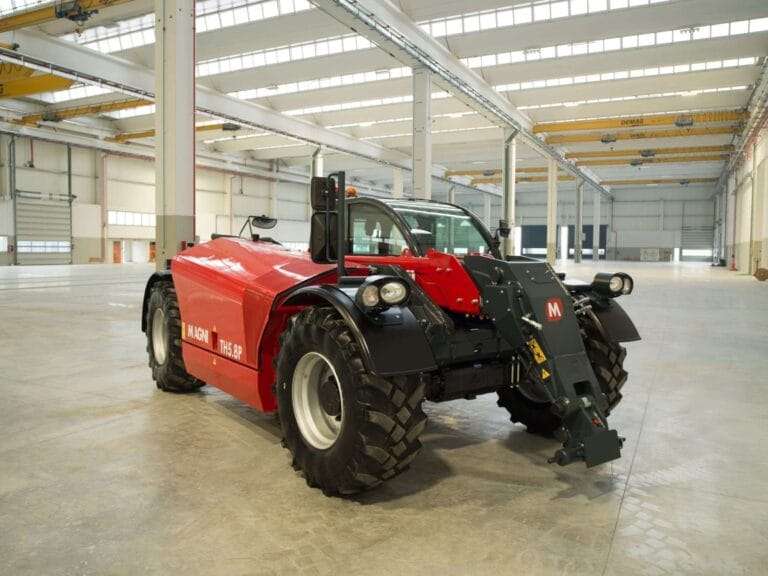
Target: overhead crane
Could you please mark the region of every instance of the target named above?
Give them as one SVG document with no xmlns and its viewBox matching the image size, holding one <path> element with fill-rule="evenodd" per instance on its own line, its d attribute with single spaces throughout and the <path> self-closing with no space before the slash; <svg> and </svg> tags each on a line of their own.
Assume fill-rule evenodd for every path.
<svg viewBox="0 0 768 576">
<path fill-rule="evenodd" d="M 483 178 L 476 178 L 471 180 L 470 185 L 473 186 L 479 184 L 502 184 L 502 179 L 498 177 L 485 177 Z M 544 182 L 548 181 L 548 176 L 530 176 L 528 177 L 518 177 L 515 179 L 516 183 Z M 566 175 L 560 175 L 556 178 L 560 181 L 571 181 L 576 180 L 576 176 Z"/>
<path fill-rule="evenodd" d="M 0 33 L 7 32 L 31 26 L 38 25 L 64 18 L 72 21 L 81 26 L 101 9 L 126 3 L 132 0 L 59 0 L 38 8 L 11 13 L 0 20 Z"/>
<path fill-rule="evenodd" d="M 678 184 L 684 186 L 691 184 L 712 184 L 717 182 L 717 178 L 685 178 L 683 179 L 636 179 L 614 180 L 602 180 L 601 184 L 608 186 L 632 186 L 655 185 L 671 185 Z"/>
<path fill-rule="evenodd" d="M 577 161 L 575 166 L 608 166 L 612 165 L 639 166 L 647 164 L 672 163 L 711 162 L 717 162 L 726 161 L 729 157 L 728 153 L 718 155 L 692 156 L 675 156 L 659 158 L 635 158 L 631 159 L 621 158 L 602 159 Z"/>
<path fill-rule="evenodd" d="M 103 114 L 137 107 L 152 104 L 147 100 L 136 98 L 130 99 L 76 107 L 47 111 L 23 116 L 20 120 L 14 122 L 18 124 L 37 124 L 44 121 L 56 122 L 76 117 L 97 114 Z"/>
<path fill-rule="evenodd" d="M 601 142 L 607 144 L 621 140 L 630 140 L 649 139 L 712 135 L 735 134 L 739 133 L 741 129 L 740 126 L 726 126 L 722 127 L 710 127 L 670 130 L 665 130 L 642 132 L 621 132 L 609 134 L 594 133 L 582 134 L 566 134 L 550 136 L 544 141 L 548 144 L 556 144 L 586 142 Z"/>
<path fill-rule="evenodd" d="M 646 158 L 664 155 L 687 154 L 729 152 L 733 151 L 733 146 L 729 145 L 721 145 L 717 146 L 702 146 L 682 147 L 660 148 L 617 150 L 580 151 L 565 153 L 565 159 L 594 158 L 633 156 L 638 156 Z"/>
<path fill-rule="evenodd" d="M 502 169 L 487 169 L 485 170 L 479 169 L 473 170 L 458 170 L 446 171 L 443 177 L 448 178 L 454 176 L 485 176 L 489 177 L 498 174 L 502 173 Z M 516 173 L 534 173 L 547 172 L 548 168 L 545 166 L 541 167 L 516 167 Z"/>
<path fill-rule="evenodd" d="M 689 127 L 697 124 L 708 123 L 742 122 L 749 116 L 743 111 L 717 111 L 687 114 L 655 115 L 599 119 L 567 122 L 553 122 L 536 124 L 533 128 L 533 133 L 557 133 L 569 131 L 585 131 L 655 126 L 675 126 L 679 128 Z"/>
<path fill-rule="evenodd" d="M 119 134 L 112 137 L 105 138 L 105 140 L 109 141 L 122 143 L 130 141 L 154 137 L 155 133 L 155 129 L 148 129 L 148 130 Z M 227 123 L 204 124 L 196 126 L 196 132 L 216 131 L 220 130 L 225 131 L 237 131 L 242 127 L 235 123 L 225 122 Z"/>
</svg>

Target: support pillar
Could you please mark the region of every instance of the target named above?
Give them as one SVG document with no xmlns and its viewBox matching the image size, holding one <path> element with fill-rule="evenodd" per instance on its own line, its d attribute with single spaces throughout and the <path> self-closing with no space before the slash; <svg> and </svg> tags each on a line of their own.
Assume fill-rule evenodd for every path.
<svg viewBox="0 0 768 576">
<path fill-rule="evenodd" d="M 592 259 L 599 262 L 600 236 L 600 231 L 601 217 L 600 213 L 601 209 L 601 193 L 595 189 L 594 194 L 593 230 L 593 250 Z"/>
<path fill-rule="evenodd" d="M 547 196 L 547 232 L 546 237 L 547 261 L 550 265 L 554 266 L 556 259 L 557 237 L 557 204 L 558 200 L 557 179 L 557 171 L 558 167 L 555 159 L 549 158 L 548 163 Z"/>
<path fill-rule="evenodd" d="M 483 205 L 483 219 L 484 223 L 489 230 L 491 229 L 491 211 L 492 207 L 490 194 L 485 193 L 483 197 L 484 202 Z M 511 235 L 514 235 L 514 230 L 512 230 Z"/>
<path fill-rule="evenodd" d="M 575 219 L 574 242 L 574 263 L 581 263 L 582 259 L 583 241 L 583 199 L 584 183 L 583 181 L 578 184 L 576 194 L 576 208 Z"/>
<path fill-rule="evenodd" d="M 420 67 L 413 70 L 413 130 L 412 147 L 413 167 L 412 174 L 413 182 L 412 189 L 414 198 L 421 199 L 431 199 L 432 156 L 431 129 L 432 120 L 431 111 L 431 82 L 430 73 L 426 68 Z"/>
<path fill-rule="evenodd" d="M 454 187 L 453 185 L 449 187 L 448 192 L 447 202 L 450 204 L 454 204 L 456 203 L 455 196 L 455 185 Z"/>
<path fill-rule="evenodd" d="M 156 163 L 157 269 L 165 269 L 169 260 L 182 249 L 183 244 L 195 241 L 194 209 L 195 189 L 195 77 L 194 44 L 195 0 L 155 0 L 155 71 L 156 111 L 155 115 Z"/>
<path fill-rule="evenodd" d="M 502 256 L 515 255 L 515 214 L 516 192 L 516 161 L 517 143 L 516 139 L 517 131 L 508 129 L 504 131 L 504 140 L 502 164 L 502 218 L 507 221 L 510 231 L 509 237 L 503 239 L 502 250 Z"/>
<path fill-rule="evenodd" d="M 403 198 L 403 178 L 402 169 L 398 168 L 393 168 L 393 175 L 392 194 L 393 198 Z"/>
</svg>

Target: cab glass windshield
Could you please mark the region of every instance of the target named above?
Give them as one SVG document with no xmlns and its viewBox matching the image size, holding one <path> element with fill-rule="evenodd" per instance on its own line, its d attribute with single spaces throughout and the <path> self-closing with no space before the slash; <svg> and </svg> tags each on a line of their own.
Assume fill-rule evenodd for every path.
<svg viewBox="0 0 768 576">
<path fill-rule="evenodd" d="M 424 255 L 430 249 L 461 256 L 468 254 L 480 254 L 492 252 L 485 238 L 472 218 L 461 209 L 450 206 L 423 202 L 392 202 L 388 204 L 405 220 L 414 239 Z"/>
</svg>

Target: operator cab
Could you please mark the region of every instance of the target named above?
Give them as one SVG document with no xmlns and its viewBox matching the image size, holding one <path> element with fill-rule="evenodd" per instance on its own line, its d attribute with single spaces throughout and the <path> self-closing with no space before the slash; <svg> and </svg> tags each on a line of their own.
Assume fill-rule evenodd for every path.
<svg viewBox="0 0 768 576">
<path fill-rule="evenodd" d="M 347 254 L 354 255 L 387 256 L 398 256 L 410 253 L 415 256 L 424 256 L 431 250 L 457 256 L 491 254 L 498 258 L 499 254 L 493 239 L 478 219 L 470 212 L 458 206 L 438 202 L 410 200 L 383 200 L 368 198 L 350 198 L 347 203 L 348 209 L 346 244 Z"/>
</svg>

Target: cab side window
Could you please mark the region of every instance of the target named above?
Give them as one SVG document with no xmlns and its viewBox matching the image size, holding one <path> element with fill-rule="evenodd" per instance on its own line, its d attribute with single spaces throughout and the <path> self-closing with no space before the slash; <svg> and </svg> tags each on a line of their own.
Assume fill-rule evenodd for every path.
<svg viewBox="0 0 768 576">
<path fill-rule="evenodd" d="M 362 204 L 357 204 L 349 206 L 349 214 L 347 239 L 348 253 L 356 255 L 391 256 L 399 256 L 408 246 L 401 232 L 395 223 L 392 217 L 378 207 Z"/>
</svg>

